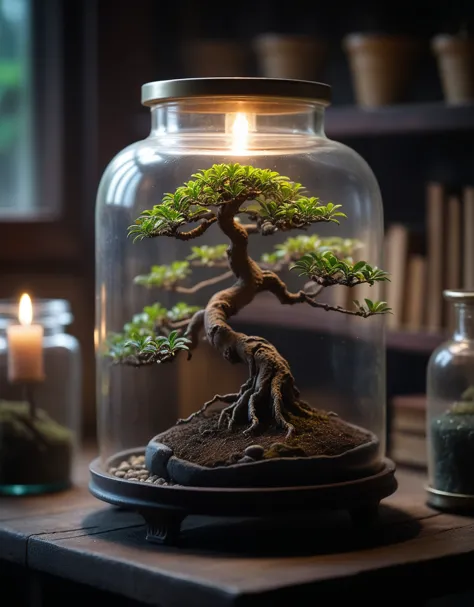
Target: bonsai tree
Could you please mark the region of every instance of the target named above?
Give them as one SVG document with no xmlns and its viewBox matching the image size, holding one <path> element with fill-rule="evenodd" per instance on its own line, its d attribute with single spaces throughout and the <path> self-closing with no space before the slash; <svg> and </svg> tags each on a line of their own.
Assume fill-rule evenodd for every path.
<svg viewBox="0 0 474 607">
<path fill-rule="evenodd" d="M 362 261 L 354 263 L 351 256 L 359 244 L 353 240 L 302 235 L 290 238 L 258 262 L 248 255 L 248 239 L 252 235 L 268 236 L 278 231 L 304 230 L 313 223 L 330 222 L 337 224 L 346 216 L 339 205 L 306 195 L 303 186 L 274 171 L 235 164 L 215 164 L 193 175 L 190 181 L 163 196 L 161 203 L 142 213 L 129 229 L 129 235 L 139 241 L 146 238 L 167 237 L 185 241 L 195 240 L 216 223 L 230 245 L 193 246 L 187 259 L 167 266 L 153 266 L 149 274 L 136 277 L 134 282 L 147 288 L 160 288 L 186 295 L 234 277 L 233 285 L 215 293 L 202 310 L 180 302 L 169 310 L 156 303 L 147 307 L 124 327 L 123 332 L 111 336 L 109 352 L 114 362 L 138 367 L 172 362 L 182 350 L 190 356 L 199 345 L 201 334 L 229 363 L 242 363 L 248 366 L 248 379 L 235 394 L 215 395 L 201 409 L 177 424 L 183 424 L 202 414 L 215 402 L 226 404 L 220 413 L 219 427 L 225 424 L 230 430 L 243 422 L 243 432 L 249 434 L 257 430 L 263 418 L 270 419 L 290 437 L 295 431 L 295 419 L 317 417 L 322 414 L 302 400 L 287 361 L 267 339 L 235 331 L 229 324 L 230 319 L 249 304 L 260 293 L 268 291 L 283 305 L 306 305 L 323 310 L 365 318 L 389 312 L 388 304 L 367 299 L 362 304 L 356 300 L 352 310 L 319 301 L 320 292 L 334 285 L 343 285 L 349 288 L 366 283 L 372 286 L 375 282 L 388 280 L 387 273 Z M 225 267 L 227 271 L 189 287 L 183 285 L 190 275 L 193 266 Z M 286 266 L 308 279 L 304 289 L 291 293 L 277 273 Z"/>
</svg>

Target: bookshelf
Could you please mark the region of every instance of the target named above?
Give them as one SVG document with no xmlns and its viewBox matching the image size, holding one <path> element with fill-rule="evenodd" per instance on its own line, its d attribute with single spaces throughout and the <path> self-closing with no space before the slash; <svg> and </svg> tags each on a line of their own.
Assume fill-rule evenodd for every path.
<svg viewBox="0 0 474 607">
<path fill-rule="evenodd" d="M 334 106 L 328 108 L 326 118 L 326 131 L 328 136 L 332 138 L 363 137 L 373 137 L 389 135 L 399 136 L 408 135 L 463 132 L 474 129 L 474 103 L 456 106 L 450 106 L 442 102 L 428 102 L 426 103 L 411 103 L 388 106 L 374 109 L 365 109 L 353 106 Z"/>
<path fill-rule="evenodd" d="M 312 308 L 302 305 L 298 307 L 298 313 L 294 314 L 296 309 L 276 303 L 273 297 L 262 294 L 249 307 L 242 311 L 231 321 L 236 324 L 244 323 L 274 326 L 296 329 L 318 333 L 344 334 L 347 330 L 348 318 L 342 315 L 329 314 L 322 311 L 316 312 Z M 386 341 L 387 347 L 394 350 L 429 355 L 448 335 L 443 332 L 411 331 L 406 329 L 387 330 Z"/>
</svg>

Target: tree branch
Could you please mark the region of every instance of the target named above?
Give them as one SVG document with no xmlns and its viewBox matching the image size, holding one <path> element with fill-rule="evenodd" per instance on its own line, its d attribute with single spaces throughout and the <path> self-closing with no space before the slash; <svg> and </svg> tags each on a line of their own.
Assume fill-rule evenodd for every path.
<svg viewBox="0 0 474 607">
<path fill-rule="evenodd" d="M 329 304 L 315 301 L 315 300 L 308 296 L 305 297 L 305 302 L 309 304 L 310 306 L 323 309 L 327 311 L 334 311 L 349 315 L 363 317 L 361 318 L 366 318 L 375 314 L 375 313 L 368 311 L 357 310 L 353 311 L 352 310 L 348 310 L 340 306 L 333 306 Z"/>
<path fill-rule="evenodd" d="M 240 224 L 247 232 L 248 235 L 260 233 L 260 229 L 258 225 L 256 224 Z"/>
<path fill-rule="evenodd" d="M 155 365 L 158 363 L 158 360 L 156 356 L 149 354 L 151 355 L 131 355 L 127 357 L 120 360 L 120 364 L 126 365 L 128 366 L 139 367 Z M 171 355 L 160 359 L 159 358 L 159 363 L 161 364 L 172 361 L 176 355 L 172 356 Z"/>
<path fill-rule="evenodd" d="M 375 314 L 369 311 L 357 310 L 351 311 L 339 306 L 333 306 L 329 304 L 316 301 L 315 297 L 319 294 L 319 290 L 315 295 L 310 295 L 304 291 L 300 291 L 296 293 L 292 293 L 288 290 L 286 285 L 277 275 L 270 271 L 263 271 L 264 279 L 261 291 L 268 291 L 274 294 L 280 302 L 285 305 L 293 305 L 299 303 L 308 303 L 310 306 L 323 309 L 327 311 L 336 311 L 341 313 L 366 318 Z"/>
<path fill-rule="evenodd" d="M 187 318 L 179 321 L 170 321 L 169 324 L 169 328 L 172 330 L 180 329 L 188 326 L 190 322 L 191 318 Z M 162 326 L 161 329 L 167 330 L 167 326 Z"/>
<path fill-rule="evenodd" d="M 179 240 L 186 241 L 193 239 L 200 236 L 205 233 L 210 226 L 217 221 L 217 217 L 214 216 L 209 219 L 204 220 L 197 226 L 191 230 L 184 232 L 173 232 L 162 234 L 172 237 L 174 237 Z"/>
<path fill-rule="evenodd" d="M 184 287 L 178 286 L 174 287 L 173 291 L 183 294 L 193 294 L 202 289 L 203 288 L 216 284 L 229 278 L 233 276 L 233 272 L 230 270 L 220 275 L 200 282 L 191 287 Z"/>
<path fill-rule="evenodd" d="M 369 284 L 373 281 L 369 280 L 363 279 L 348 280 L 343 277 L 321 276 L 310 276 L 311 280 L 319 285 L 324 288 L 330 286 L 339 285 L 351 288 L 357 286 L 364 284 Z"/>
<path fill-rule="evenodd" d="M 205 309 L 197 311 L 189 322 L 187 329 L 184 335 L 191 342 L 189 346 L 190 352 L 196 348 L 199 342 L 199 336 L 204 328 Z"/>
</svg>

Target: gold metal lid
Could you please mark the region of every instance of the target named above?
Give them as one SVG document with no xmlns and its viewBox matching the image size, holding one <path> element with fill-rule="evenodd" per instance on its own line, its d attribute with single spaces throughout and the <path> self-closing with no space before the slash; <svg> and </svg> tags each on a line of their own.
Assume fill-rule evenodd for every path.
<svg viewBox="0 0 474 607">
<path fill-rule="evenodd" d="M 167 102 L 175 100 L 203 98 L 211 99 L 228 98 L 247 100 L 258 99 L 259 101 L 281 99 L 312 102 L 328 105 L 331 99 L 331 87 L 327 84 L 303 80 L 297 80 L 273 78 L 245 77 L 216 77 L 214 78 L 193 78 L 150 82 L 143 85 L 141 91 L 141 100 L 143 105 L 151 106 L 161 102 Z"/>
<path fill-rule="evenodd" d="M 474 302 L 474 290 L 464 289 L 449 289 L 443 291 L 443 295 L 445 299 L 457 302 L 464 301 Z"/>
</svg>

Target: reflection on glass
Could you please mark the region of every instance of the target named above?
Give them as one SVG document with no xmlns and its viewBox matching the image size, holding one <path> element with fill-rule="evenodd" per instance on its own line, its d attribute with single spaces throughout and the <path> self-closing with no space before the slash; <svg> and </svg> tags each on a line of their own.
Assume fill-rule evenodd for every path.
<svg viewBox="0 0 474 607">
<path fill-rule="evenodd" d="M 29 214 L 36 206 L 33 197 L 33 154 L 31 76 L 31 0 L 0 0 L 0 216 Z"/>
</svg>

